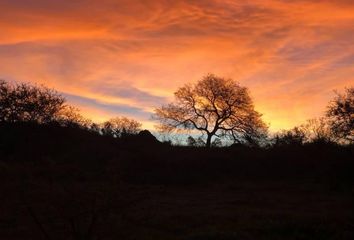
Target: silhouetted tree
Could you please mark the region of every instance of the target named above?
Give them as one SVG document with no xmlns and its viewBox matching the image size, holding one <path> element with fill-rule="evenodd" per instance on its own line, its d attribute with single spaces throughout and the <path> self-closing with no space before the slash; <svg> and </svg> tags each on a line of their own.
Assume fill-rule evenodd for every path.
<svg viewBox="0 0 354 240">
<path fill-rule="evenodd" d="M 46 123 L 55 121 L 59 113 L 64 107 L 65 99 L 55 91 L 44 87 L 31 86 L 27 84 L 22 84 L 12 85 L 2 80 L 0 82 L 0 122 L 11 122 L 28 121 L 42 123 Z"/>
<path fill-rule="evenodd" d="M 34 122 L 42 124 L 45 123 L 56 123 L 65 127 L 78 127 L 87 129 L 91 128 L 92 123 L 89 119 L 85 118 L 80 114 L 78 109 L 66 104 L 66 101 L 64 97 L 54 90 L 49 89 L 45 87 L 32 86 L 27 84 L 16 84 L 12 85 L 2 80 L 0 82 L 0 122 Z"/>
<path fill-rule="evenodd" d="M 92 121 L 86 118 L 81 115 L 78 109 L 71 106 L 65 105 L 58 113 L 56 119 L 56 120 L 61 126 L 70 127 L 78 127 L 94 131 L 99 132 L 97 124 L 92 123 Z"/>
<path fill-rule="evenodd" d="M 326 119 L 322 117 L 323 118 L 316 118 L 308 120 L 305 124 L 302 124 L 293 128 L 289 130 L 284 130 L 276 134 L 273 139 L 273 144 L 278 145 L 302 145 L 306 143 L 320 143 L 324 144 L 328 143 L 332 143 L 336 140 L 333 137 L 330 127 Z"/>
<path fill-rule="evenodd" d="M 137 135 L 141 130 L 141 128 L 142 124 L 135 120 L 124 117 L 117 117 L 109 120 L 103 123 L 102 128 L 102 134 L 112 136 L 117 138 L 122 137 L 129 135 Z"/>
<path fill-rule="evenodd" d="M 262 137 L 268 128 L 261 119 L 261 115 L 255 109 L 247 88 L 240 86 L 235 80 L 222 78 L 209 74 L 193 85 L 186 85 L 178 89 L 175 93 L 175 97 L 176 101 L 155 110 L 154 118 L 160 122 L 159 129 L 163 131 L 169 131 L 185 129 L 196 129 L 206 135 L 206 147 L 211 147 L 212 136 L 223 137 L 228 137 L 235 142 L 244 142 L 247 135 L 251 136 L 255 139 Z"/>
<path fill-rule="evenodd" d="M 306 139 L 306 134 L 305 130 L 301 127 L 294 127 L 293 129 L 289 130 L 285 130 L 279 133 L 277 133 L 274 137 L 274 141 L 273 141 L 275 146 L 294 145 L 302 145 L 305 143 Z"/>
<path fill-rule="evenodd" d="M 329 125 L 327 120 L 326 119 L 322 117 L 323 118 L 317 118 L 308 120 L 306 124 L 302 125 L 302 128 L 305 133 L 307 142 L 320 143 L 327 143 L 334 142 L 335 139 L 334 139 Z"/>
<path fill-rule="evenodd" d="M 345 141 L 350 143 L 354 143 L 354 87 L 350 87 L 352 88 L 348 88 L 344 94 L 336 93 L 336 96 L 329 104 L 327 112 L 327 118 L 328 116 L 330 126 L 333 133 L 340 141 Z"/>
</svg>

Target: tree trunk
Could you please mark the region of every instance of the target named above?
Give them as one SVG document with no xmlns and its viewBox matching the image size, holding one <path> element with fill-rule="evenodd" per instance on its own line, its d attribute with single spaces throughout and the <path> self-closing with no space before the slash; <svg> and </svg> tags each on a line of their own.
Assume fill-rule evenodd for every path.
<svg viewBox="0 0 354 240">
<path fill-rule="evenodd" d="M 209 134 L 207 135 L 206 148 L 210 148 L 211 146 L 211 142 L 212 134 Z"/>
</svg>

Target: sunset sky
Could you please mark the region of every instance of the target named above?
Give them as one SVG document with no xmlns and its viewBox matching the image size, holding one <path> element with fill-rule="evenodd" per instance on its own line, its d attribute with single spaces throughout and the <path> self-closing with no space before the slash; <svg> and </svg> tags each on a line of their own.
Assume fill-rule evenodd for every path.
<svg viewBox="0 0 354 240">
<path fill-rule="evenodd" d="M 150 119 L 153 108 L 173 100 L 173 92 L 183 84 L 196 81 L 208 73 L 234 79 L 249 88 L 257 109 L 273 130 L 293 127 L 307 119 L 322 115 L 328 102 L 333 96 L 333 90 L 353 86 L 354 80 L 354 0 L 162 0 L 0 0 L 0 78 L 10 81 L 42 84 L 55 89 L 64 95 L 71 104 L 80 108 L 83 115 L 99 122 L 114 116 L 127 116 L 143 122 L 145 128 L 152 129 L 154 124 Z"/>
</svg>

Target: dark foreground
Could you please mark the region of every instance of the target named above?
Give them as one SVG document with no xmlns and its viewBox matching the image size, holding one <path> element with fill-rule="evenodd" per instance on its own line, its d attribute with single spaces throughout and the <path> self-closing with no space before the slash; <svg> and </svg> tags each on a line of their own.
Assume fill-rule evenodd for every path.
<svg viewBox="0 0 354 240">
<path fill-rule="evenodd" d="M 219 149 L 176 148 L 161 144 L 142 138 L 119 140 L 103 137 L 76 129 L 64 129 L 53 127 L 6 126 L 1 128 L 0 147 L 0 239 L 141 239 L 162 240 L 175 239 L 181 240 L 245 239 L 354 239 L 354 171 L 353 148 L 321 144 L 279 147 L 267 150 L 238 147 Z"/>
</svg>

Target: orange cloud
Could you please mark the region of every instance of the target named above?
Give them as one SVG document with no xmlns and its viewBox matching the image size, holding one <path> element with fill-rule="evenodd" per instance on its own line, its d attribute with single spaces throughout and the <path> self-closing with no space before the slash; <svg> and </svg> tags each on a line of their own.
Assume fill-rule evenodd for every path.
<svg viewBox="0 0 354 240">
<path fill-rule="evenodd" d="M 172 99 L 174 90 L 183 84 L 197 80 L 209 72 L 236 79 L 251 89 L 257 107 L 273 130 L 291 127 L 313 117 L 323 114 L 326 104 L 332 96 L 332 90 L 352 85 L 354 81 L 354 4 L 349 0 L 293 0 L 255 0 L 251 2 L 228 0 L 176 0 L 129 1 L 125 0 L 54 1 L 42 0 L 3 0 L 0 4 L 2 11 L 0 18 L 0 78 L 16 81 L 25 81 L 42 84 L 55 88 L 66 95 L 71 103 L 81 108 L 83 113 L 97 121 L 116 115 L 128 115 L 144 122 L 146 128 L 153 125 L 149 116 L 154 108 Z"/>
</svg>

